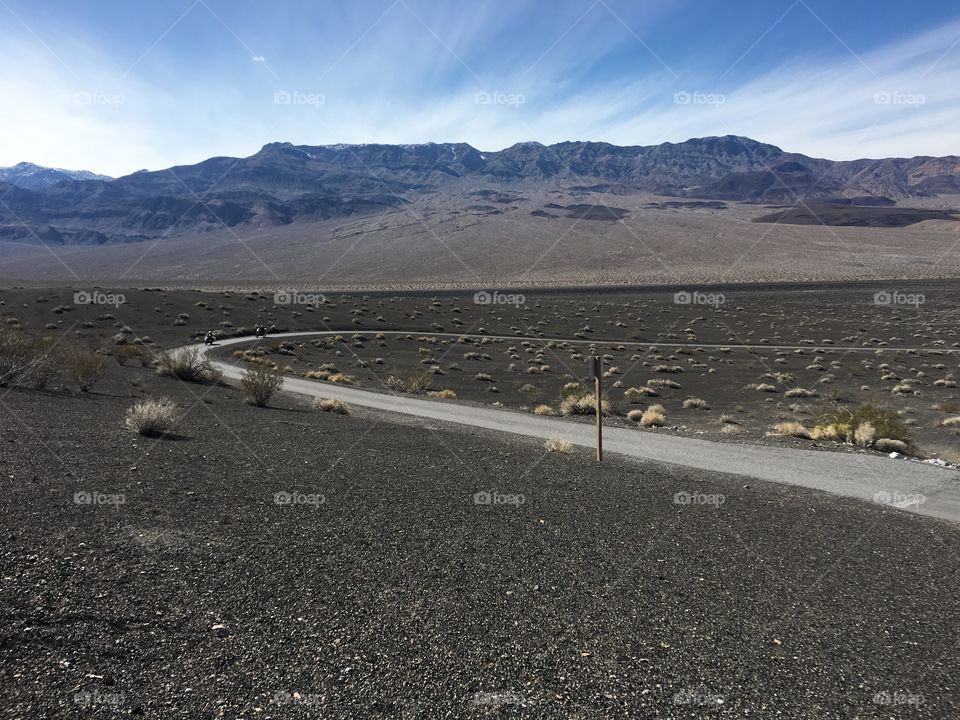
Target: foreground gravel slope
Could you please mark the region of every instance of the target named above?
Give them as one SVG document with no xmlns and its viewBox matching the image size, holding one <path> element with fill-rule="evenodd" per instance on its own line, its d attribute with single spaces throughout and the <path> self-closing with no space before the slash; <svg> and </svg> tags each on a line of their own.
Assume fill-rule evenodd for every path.
<svg viewBox="0 0 960 720">
<path fill-rule="evenodd" d="M 539 442 L 478 432 L 470 437 L 435 424 L 359 410 L 349 417 L 313 413 L 292 397 L 265 411 L 244 406 L 233 389 L 182 386 L 143 375 L 146 388 L 174 396 L 188 412 L 171 440 L 146 441 L 119 427 L 130 398 L 9 392 L 2 397 L 0 453 L 3 515 L 0 709 L 11 718 L 144 716 L 152 718 L 461 717 L 955 717 L 960 709 L 958 530 L 951 524 L 812 491 L 614 458 L 599 468 L 584 450 L 572 456 L 543 455 Z M 524 497 L 522 504 L 476 505 L 473 494 L 489 489 Z M 125 495 L 120 506 L 75 504 L 77 491 Z M 316 504 L 275 505 L 276 492 L 317 493 Z M 673 498 L 684 491 L 721 504 L 677 505 Z"/>
</svg>

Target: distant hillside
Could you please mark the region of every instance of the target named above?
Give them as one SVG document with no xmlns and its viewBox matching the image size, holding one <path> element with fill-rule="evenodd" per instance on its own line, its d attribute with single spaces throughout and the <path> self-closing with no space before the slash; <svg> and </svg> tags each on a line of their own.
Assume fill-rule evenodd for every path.
<svg viewBox="0 0 960 720">
<path fill-rule="evenodd" d="M 111 180 L 108 176 L 100 175 L 87 171 L 73 171 L 56 168 L 45 167 L 26 162 L 22 162 L 14 166 L 8 167 L 0 167 L 0 183 L 8 183 L 27 190 L 43 190 L 59 182 L 73 180 Z"/>
</svg>

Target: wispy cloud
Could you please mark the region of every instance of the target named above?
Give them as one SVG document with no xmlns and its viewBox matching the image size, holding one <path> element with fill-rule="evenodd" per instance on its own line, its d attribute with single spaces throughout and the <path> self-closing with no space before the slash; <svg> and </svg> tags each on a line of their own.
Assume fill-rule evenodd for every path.
<svg viewBox="0 0 960 720">
<path fill-rule="evenodd" d="M 446 6 L 428 15 L 423 7 L 394 2 L 369 15 L 341 17 L 317 49 L 284 52 L 282 38 L 258 38 L 266 54 L 250 56 L 240 28 L 226 34 L 221 25 L 233 20 L 224 14 L 207 30 L 227 35 L 217 57 L 186 57 L 175 42 L 204 12 L 198 6 L 129 74 L 129 61 L 82 34 L 47 28 L 33 35 L 10 26 L 0 33 L 4 63 L 0 64 L 0 93 L 7 111 L 0 118 L 0 165 L 22 160 L 120 174 L 144 167 L 156 169 L 219 155 L 248 155 L 267 142 L 285 139 L 296 143 L 465 141 L 486 151 L 523 141 L 603 140 L 620 144 L 648 144 L 705 135 L 741 134 L 816 156 L 846 159 L 854 157 L 954 153 L 960 149 L 960 21 L 854 55 L 824 31 L 824 43 L 834 51 L 791 57 L 776 65 L 751 63 L 745 47 L 732 50 L 727 66 L 738 60 L 737 73 L 725 74 L 726 66 L 698 67 L 691 57 L 662 57 L 656 39 L 656 18 L 613 18 L 603 5 L 579 5 L 521 44 L 532 8 L 522 3 L 494 13 L 487 4 L 458 14 Z"/>
</svg>

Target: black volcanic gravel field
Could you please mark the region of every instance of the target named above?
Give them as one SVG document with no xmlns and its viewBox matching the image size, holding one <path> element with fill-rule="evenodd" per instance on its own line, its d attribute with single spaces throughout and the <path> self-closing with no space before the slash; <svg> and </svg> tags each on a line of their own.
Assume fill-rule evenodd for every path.
<svg viewBox="0 0 960 720">
<path fill-rule="evenodd" d="M 350 417 L 314 412 L 298 399 L 281 397 L 268 410 L 245 406 L 236 389 L 182 384 L 137 367 L 137 393 L 172 396 L 186 412 L 171 438 L 148 441 L 121 428 L 124 411 L 133 403 L 127 384 L 107 382 L 88 394 L 0 389 L 0 474 L 4 537 L 0 554 L 0 715 L 6 718 L 440 718 L 497 717 L 954 718 L 960 713 L 960 595 L 959 528 L 946 523 L 810 491 L 608 457 L 601 468 L 582 450 L 573 455 L 547 454 L 533 441 L 355 411 Z M 675 505 L 681 491 L 713 499 L 713 505 Z M 507 503 L 475 504 L 474 493 L 493 490 Z M 276 504 L 276 493 L 292 493 L 297 503 Z"/>
</svg>

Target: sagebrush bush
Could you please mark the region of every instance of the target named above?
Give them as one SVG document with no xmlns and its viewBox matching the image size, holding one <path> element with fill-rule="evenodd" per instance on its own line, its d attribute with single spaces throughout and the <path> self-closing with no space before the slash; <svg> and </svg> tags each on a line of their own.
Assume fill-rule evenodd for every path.
<svg viewBox="0 0 960 720">
<path fill-rule="evenodd" d="M 166 398 L 146 399 L 138 402 L 128 409 L 123 423 L 127 428 L 144 436 L 151 437 L 162 435 L 172 427 L 176 418 L 177 407 L 173 400 Z"/>
<path fill-rule="evenodd" d="M 61 352 L 61 359 L 63 368 L 69 380 L 73 382 L 81 392 L 88 392 L 102 376 L 105 370 L 106 358 L 82 346 L 76 345 L 65 347 Z"/>
<path fill-rule="evenodd" d="M 248 403 L 260 407 L 265 407 L 274 394 L 280 390 L 283 384 L 283 376 L 278 372 L 267 367 L 257 366 L 244 372 L 240 381 L 241 387 Z"/>
<path fill-rule="evenodd" d="M 554 408 L 549 405 L 543 404 L 536 406 L 533 410 L 533 414 L 540 416 L 553 416 L 557 414 Z"/>
<path fill-rule="evenodd" d="M 2 327 L 0 331 L 0 386 L 13 385 L 19 380 L 22 374 L 31 361 L 33 339 L 18 327 Z"/>
<path fill-rule="evenodd" d="M 596 415 L 596 397 L 594 393 L 586 393 L 581 395 L 570 395 L 564 398 L 561 403 L 560 410 L 561 414 L 565 416 L 580 415 Z M 612 411 L 612 404 L 607 400 L 601 398 L 601 411 L 603 415 L 609 415 Z"/>
<path fill-rule="evenodd" d="M 639 421 L 640 425 L 644 427 L 659 427 L 664 425 L 666 421 L 666 412 L 664 407 L 659 404 L 652 404 L 642 414 Z"/>
<path fill-rule="evenodd" d="M 624 390 L 624 399 L 630 403 L 638 403 L 643 397 L 657 397 L 660 395 L 656 391 L 649 387 L 631 387 Z"/>
<path fill-rule="evenodd" d="M 218 370 L 206 359 L 198 348 L 185 348 L 178 350 L 161 352 L 157 357 L 157 375 L 171 377 L 187 382 L 209 383 L 216 384 L 222 381 L 222 373 Z"/>
</svg>

